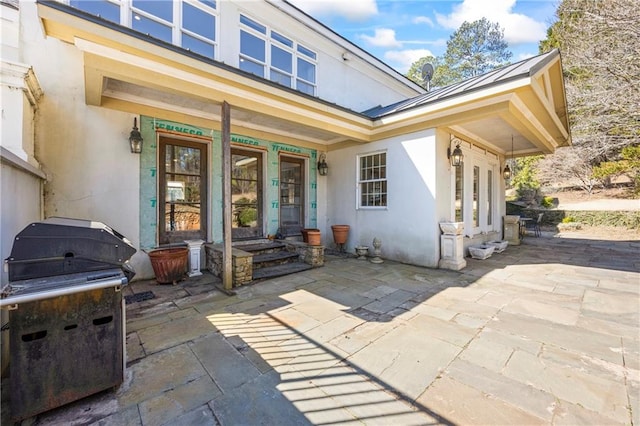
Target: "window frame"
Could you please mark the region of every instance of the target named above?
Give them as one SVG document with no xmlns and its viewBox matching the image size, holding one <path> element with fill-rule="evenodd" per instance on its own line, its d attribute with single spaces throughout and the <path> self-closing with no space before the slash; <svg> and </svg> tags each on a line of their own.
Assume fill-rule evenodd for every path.
<svg viewBox="0 0 640 426">
<path fill-rule="evenodd" d="M 120 8 L 119 21 L 117 24 L 127 27 L 136 31 L 133 21 L 136 14 L 156 24 L 162 25 L 170 29 L 171 35 L 171 40 L 169 41 L 150 35 L 156 39 L 170 43 L 178 47 L 210 59 L 217 60 L 219 56 L 219 42 L 220 22 L 219 1 L 212 0 L 206 3 L 198 0 L 175 0 L 171 2 L 172 6 L 172 17 L 171 21 L 162 18 L 133 5 L 133 0 L 103 0 Z M 191 30 L 184 28 L 182 24 L 183 14 L 183 5 L 185 3 L 213 17 L 215 27 L 214 32 L 214 39 L 210 39 Z M 182 41 L 183 34 L 213 47 L 213 56 L 204 55 L 194 50 L 184 47 Z M 80 5 L 76 5 L 72 7 L 94 14 L 84 8 L 78 7 Z M 92 0 L 79 0 L 80 3 L 85 2 L 89 3 Z M 71 0 L 64 0 L 67 4 L 71 5 Z"/>
<path fill-rule="evenodd" d="M 263 66 L 263 76 L 258 76 L 315 97 L 317 93 L 317 78 L 318 70 L 317 53 L 304 45 L 297 42 L 294 38 L 277 31 L 246 14 L 241 12 L 239 18 L 240 43 L 238 57 L 238 68 L 241 69 L 241 62 L 244 60 Z M 241 40 L 243 31 L 264 41 L 265 47 L 265 61 L 250 56 L 241 52 L 242 48 Z M 291 54 L 291 73 L 274 65 L 272 59 L 272 48 L 275 47 Z M 310 81 L 299 74 L 298 63 L 301 59 L 313 67 L 315 81 Z M 290 78 L 290 84 L 287 86 L 272 78 L 272 72 L 281 74 Z M 298 88 L 298 82 L 312 88 L 312 92 Z M 282 39 L 291 42 L 291 45 L 285 43 Z M 249 21 L 249 23 L 243 22 L 243 19 Z M 264 28 L 264 33 L 260 30 Z"/>
<path fill-rule="evenodd" d="M 371 210 L 383 210 L 388 209 L 389 204 L 388 193 L 389 195 L 388 176 L 388 171 L 387 150 L 383 150 L 362 154 L 356 155 L 356 209 Z M 384 156 L 384 165 L 380 164 L 372 167 L 384 167 L 384 178 L 362 179 L 363 173 L 362 162 L 362 158 L 373 157 L 377 155 Z M 370 192 L 365 193 L 375 197 L 380 197 L 384 196 L 384 205 L 364 205 L 362 204 L 364 192 L 363 191 L 363 184 L 377 183 L 378 182 L 383 183 L 384 191 Z"/>
<path fill-rule="evenodd" d="M 175 138 L 163 135 L 159 135 L 158 139 L 157 154 L 157 204 L 156 210 L 157 214 L 157 239 L 159 245 L 177 243 L 189 239 L 197 239 L 208 240 L 209 218 L 209 144 L 205 142 L 200 142 L 188 139 Z M 167 145 L 200 149 L 200 229 L 196 231 L 167 231 L 165 219 L 166 213 L 166 189 L 167 175 L 172 173 L 166 169 L 165 157 Z"/>
</svg>

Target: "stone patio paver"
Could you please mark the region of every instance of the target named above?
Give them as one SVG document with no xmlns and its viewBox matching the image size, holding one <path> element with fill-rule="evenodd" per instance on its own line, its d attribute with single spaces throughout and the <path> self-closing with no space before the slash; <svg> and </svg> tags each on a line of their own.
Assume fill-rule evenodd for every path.
<svg viewBox="0 0 640 426">
<path fill-rule="evenodd" d="M 116 391 L 109 390 L 38 416 L 32 423 L 39 425 L 177 425 L 436 424 L 640 424 L 640 243 L 560 238 L 526 238 L 523 244 L 483 261 L 471 259 L 462 271 L 435 270 L 389 262 L 377 265 L 341 256 L 328 256 L 324 267 L 236 289 L 236 295 L 225 296 L 215 288 L 216 279 L 208 274 L 167 287 L 150 282 L 134 282 L 124 289 L 127 295 L 151 290 L 156 298 L 127 305 L 127 367 L 125 381 Z M 6 379 L 2 387 L 2 424 L 9 419 Z"/>
</svg>

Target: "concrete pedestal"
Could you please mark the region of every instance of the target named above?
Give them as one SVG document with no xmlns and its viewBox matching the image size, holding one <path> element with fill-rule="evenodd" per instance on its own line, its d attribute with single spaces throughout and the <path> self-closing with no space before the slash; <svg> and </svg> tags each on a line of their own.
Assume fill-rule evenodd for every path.
<svg viewBox="0 0 640 426">
<path fill-rule="evenodd" d="M 438 265 L 441 269 L 459 270 L 467 266 L 464 257 L 463 235 L 443 234 L 441 237 L 441 258 Z"/>
<path fill-rule="evenodd" d="M 202 275 L 201 270 L 201 248 L 204 241 L 202 240 L 186 240 L 185 242 L 187 243 L 189 251 L 189 269 L 188 276 L 191 277 L 198 276 Z"/>
<path fill-rule="evenodd" d="M 519 216 L 515 215 L 505 215 L 503 218 L 503 224 L 504 240 L 508 241 L 509 245 L 520 245 L 519 220 Z"/>
</svg>

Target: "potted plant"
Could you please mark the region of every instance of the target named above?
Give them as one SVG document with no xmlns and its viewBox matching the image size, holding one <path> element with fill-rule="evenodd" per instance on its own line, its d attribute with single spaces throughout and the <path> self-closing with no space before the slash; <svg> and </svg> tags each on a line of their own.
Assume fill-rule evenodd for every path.
<svg viewBox="0 0 640 426">
<path fill-rule="evenodd" d="M 334 241 L 337 245 L 341 245 L 346 243 L 348 238 L 350 227 L 349 225 L 331 225 L 333 236 Z"/>
<path fill-rule="evenodd" d="M 163 284 L 173 283 L 174 284 L 183 279 L 187 271 L 188 257 L 188 247 L 171 247 L 156 249 L 148 252 L 149 257 L 158 283 Z"/>
</svg>

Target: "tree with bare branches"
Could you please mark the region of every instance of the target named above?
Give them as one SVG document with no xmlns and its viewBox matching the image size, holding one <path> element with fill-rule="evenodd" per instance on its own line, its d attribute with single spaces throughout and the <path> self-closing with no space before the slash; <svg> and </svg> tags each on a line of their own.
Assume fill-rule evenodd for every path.
<svg viewBox="0 0 640 426">
<path fill-rule="evenodd" d="M 555 154 L 547 157 L 539 163 L 539 175 L 542 181 L 555 181 L 572 176 L 589 193 L 597 182 L 593 174 L 593 167 L 603 162 L 620 160 L 623 148 L 640 144 L 640 13 L 637 0 L 563 0 L 558 7 L 556 14 L 558 20 L 549 28 L 547 39 L 541 42 L 539 49 L 543 52 L 558 46 L 562 56 L 573 143 L 573 147 L 561 149 Z"/>
</svg>

